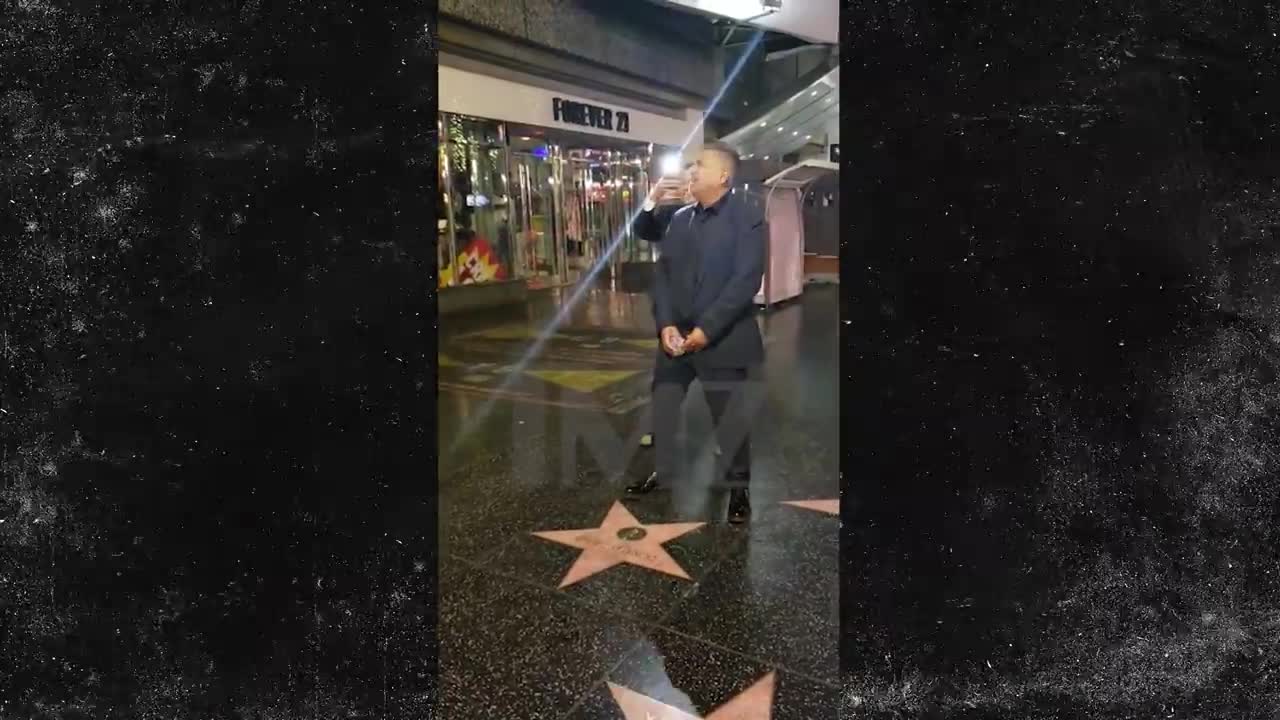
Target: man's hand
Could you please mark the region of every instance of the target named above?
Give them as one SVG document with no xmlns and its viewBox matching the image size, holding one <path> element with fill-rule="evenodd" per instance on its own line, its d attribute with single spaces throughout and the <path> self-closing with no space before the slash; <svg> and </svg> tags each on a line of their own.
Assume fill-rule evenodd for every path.
<svg viewBox="0 0 1280 720">
<path fill-rule="evenodd" d="M 669 355 L 673 357 L 680 356 L 685 350 L 686 339 L 681 336 L 678 329 L 672 325 L 663 329 L 661 333 L 661 340 L 664 351 Z"/>
<path fill-rule="evenodd" d="M 704 332 L 701 328 L 695 328 L 684 341 L 683 349 L 687 352 L 695 352 L 705 348 L 708 343 L 708 339 Z"/>
<path fill-rule="evenodd" d="M 649 194 L 648 200 L 657 205 L 682 203 L 687 194 L 688 186 L 687 182 L 679 178 L 664 177 L 658 180 Z"/>
</svg>

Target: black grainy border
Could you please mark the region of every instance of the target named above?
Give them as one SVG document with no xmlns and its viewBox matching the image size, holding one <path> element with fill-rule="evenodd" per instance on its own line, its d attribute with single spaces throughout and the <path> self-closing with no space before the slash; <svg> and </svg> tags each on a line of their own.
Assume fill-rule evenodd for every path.
<svg viewBox="0 0 1280 720">
<path fill-rule="evenodd" d="M 437 487 L 435 194 L 437 189 L 435 4 L 266 2 L 227 3 L 0 3 L 7 43 L 0 50 L 0 237 L 0 326 L 5 357 L 0 369 L 0 575 L 0 715 L 19 717 L 357 716 L 417 720 L 433 717 L 437 693 L 436 516 Z"/>
<path fill-rule="evenodd" d="M 420 30 L 412 47 L 406 50 L 402 72 L 415 80 L 416 94 L 398 98 L 402 111 L 394 114 L 405 122 L 397 134 L 405 139 L 401 156 L 413 159 L 402 166 L 406 175 L 400 210 L 406 222 L 397 229 L 401 252 L 414 260 L 417 281 L 396 312 L 414 332 L 404 336 L 410 346 L 405 348 L 404 360 L 413 382 L 404 388 L 407 407 L 401 408 L 401 416 L 418 428 L 416 446 L 407 453 L 404 482 L 411 505 L 421 509 L 420 531 L 414 538 L 414 547 L 406 559 L 411 567 L 400 566 L 399 571 L 409 570 L 418 581 L 410 593 L 417 606 L 420 634 L 404 639 L 401 674 L 404 682 L 398 705 L 385 708 L 387 718 L 419 719 L 426 708 L 425 720 L 435 717 L 439 695 L 438 590 L 438 437 L 437 388 L 438 299 L 435 202 L 438 191 L 438 92 L 436 3 L 432 0 L 421 4 Z M 394 628 L 386 636 L 396 638 Z"/>
<path fill-rule="evenodd" d="M 875 142 L 885 120 L 884 99 L 892 95 L 882 87 L 880 56 L 884 44 L 868 44 L 862 23 L 867 15 L 878 11 L 849 0 L 841 5 L 840 53 L 841 73 L 841 208 L 839 348 L 841 421 L 840 436 L 840 604 L 839 645 L 843 690 L 839 702 L 841 717 L 862 717 L 861 709 L 852 699 L 852 674 L 860 675 L 867 669 L 866 648 L 859 630 L 867 619 L 864 609 L 875 600 L 867 595 L 863 571 L 866 533 L 870 530 L 866 500 L 878 494 L 870 489 L 880 483 L 876 442 L 882 439 L 878 426 L 887 389 L 877 379 L 890 377 L 885 366 L 893 361 L 875 349 L 884 347 L 885 321 L 881 307 L 887 302 L 876 268 L 893 267 L 878 255 L 891 249 L 873 240 L 885 229 L 879 226 L 892 212 L 893 197 L 884 193 L 882 181 L 893 172 L 892 164 Z M 869 213 L 868 208 L 882 207 L 886 212 Z"/>
<path fill-rule="evenodd" d="M 1280 8 L 1268 3 L 1195 5 L 1173 0 L 1151 3 L 943 3 L 845 2 L 841 19 L 842 107 L 841 389 L 842 403 L 841 656 L 844 718 L 1270 717 L 1280 702 L 1275 645 L 1280 493 L 1277 272 L 1280 267 L 1280 71 Z"/>
</svg>

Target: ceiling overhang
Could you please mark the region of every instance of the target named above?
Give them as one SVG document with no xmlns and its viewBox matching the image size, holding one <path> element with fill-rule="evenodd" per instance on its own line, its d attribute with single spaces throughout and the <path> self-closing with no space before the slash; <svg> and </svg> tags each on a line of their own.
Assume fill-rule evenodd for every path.
<svg viewBox="0 0 1280 720">
<path fill-rule="evenodd" d="M 744 159 L 777 159 L 811 145 L 826 146 L 829 129 L 838 125 L 839 117 L 839 67 L 833 69 L 787 99 L 720 139 L 736 148 Z"/>
<path fill-rule="evenodd" d="M 779 9 L 771 10 L 771 4 L 758 0 L 651 0 L 654 2 L 709 16 L 726 18 L 762 29 L 795 37 L 811 42 L 834 46 L 839 43 L 839 0 L 781 0 Z"/>
</svg>

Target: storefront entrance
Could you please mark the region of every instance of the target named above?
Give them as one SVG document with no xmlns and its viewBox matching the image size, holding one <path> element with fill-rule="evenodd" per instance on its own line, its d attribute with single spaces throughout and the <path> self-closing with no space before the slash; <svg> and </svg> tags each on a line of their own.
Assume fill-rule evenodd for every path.
<svg viewBox="0 0 1280 720">
<path fill-rule="evenodd" d="M 526 280 L 530 288 L 554 286 L 563 281 L 565 265 L 562 223 L 562 209 L 561 191 L 556 164 L 530 150 L 513 147 L 511 154 L 511 164 L 514 181 L 514 194 L 513 198 L 516 268 L 516 276 Z"/>
<path fill-rule="evenodd" d="M 535 289 L 576 283 L 600 263 L 596 277 L 616 277 L 623 263 L 652 261 L 654 250 L 630 231 L 630 219 L 638 212 L 649 190 L 654 164 L 667 149 L 611 138 L 444 114 L 442 118 L 441 175 L 441 286 L 468 285 L 515 278 Z"/>
<path fill-rule="evenodd" d="M 580 273 L 600 262 L 605 264 L 599 271 L 615 277 L 622 263 L 649 251 L 648 246 L 631 233 L 630 220 L 639 210 L 650 187 L 647 155 L 619 150 L 576 149 L 569 151 L 568 166 L 572 175 L 573 196 L 580 218 L 580 229 L 576 256 Z"/>
</svg>

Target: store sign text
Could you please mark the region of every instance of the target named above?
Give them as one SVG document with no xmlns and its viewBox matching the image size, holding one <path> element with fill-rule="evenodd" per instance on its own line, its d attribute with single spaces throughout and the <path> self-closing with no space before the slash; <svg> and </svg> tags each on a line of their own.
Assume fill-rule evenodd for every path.
<svg viewBox="0 0 1280 720">
<path fill-rule="evenodd" d="M 553 100 L 553 111 L 554 119 L 559 122 L 623 133 L 629 133 L 629 114 L 624 111 L 614 111 L 601 107 L 556 97 Z"/>
</svg>

